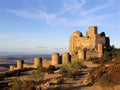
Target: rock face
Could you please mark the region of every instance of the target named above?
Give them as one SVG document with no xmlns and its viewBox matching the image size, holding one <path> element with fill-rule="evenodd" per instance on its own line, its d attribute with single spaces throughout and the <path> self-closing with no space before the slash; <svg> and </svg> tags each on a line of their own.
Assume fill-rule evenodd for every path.
<svg viewBox="0 0 120 90">
<path fill-rule="evenodd" d="M 69 50 L 70 54 L 72 57 L 72 58 L 76 59 L 74 58 L 79 58 L 84 60 L 89 58 L 92 57 L 102 57 L 103 53 L 103 49 L 108 47 L 110 46 L 110 42 L 109 37 L 106 37 L 104 32 L 103 32 L 99 34 L 97 32 L 97 27 L 95 26 L 91 26 L 90 28 L 89 26 L 87 33 L 86 31 L 86 36 L 83 36 L 81 32 L 79 31 L 74 32 L 70 37 L 69 46 Z"/>
</svg>

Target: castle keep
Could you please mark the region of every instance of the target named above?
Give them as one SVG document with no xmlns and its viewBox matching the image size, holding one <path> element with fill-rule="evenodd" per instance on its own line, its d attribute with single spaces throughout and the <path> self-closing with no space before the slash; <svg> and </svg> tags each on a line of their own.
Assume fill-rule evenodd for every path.
<svg viewBox="0 0 120 90">
<path fill-rule="evenodd" d="M 103 32 L 99 34 L 98 35 L 97 31 L 98 33 L 97 28 L 96 26 L 92 26 L 88 28 L 88 31 L 87 31 L 85 36 L 83 36 L 82 32 L 78 31 L 74 32 L 70 37 L 69 46 L 69 52 L 72 57 L 72 59 L 77 59 L 75 58 L 83 59 L 83 60 L 87 59 L 91 57 L 102 57 L 103 53 L 103 49 L 108 47 L 110 46 L 110 42 L 109 37 L 106 37 L 104 32 Z"/>
</svg>

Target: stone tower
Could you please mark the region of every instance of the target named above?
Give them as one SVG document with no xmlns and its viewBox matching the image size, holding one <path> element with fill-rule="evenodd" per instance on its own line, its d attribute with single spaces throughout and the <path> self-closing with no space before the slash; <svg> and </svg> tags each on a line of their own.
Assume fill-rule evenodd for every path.
<svg viewBox="0 0 120 90">
<path fill-rule="evenodd" d="M 24 61 L 22 60 L 17 60 L 17 69 L 23 69 L 23 65 Z"/>
<path fill-rule="evenodd" d="M 70 61 L 70 56 L 68 52 L 64 52 L 62 55 L 62 64 L 69 63 Z"/>
<path fill-rule="evenodd" d="M 56 65 L 59 64 L 59 53 L 55 52 L 53 52 L 52 55 L 52 65 Z"/>
<path fill-rule="evenodd" d="M 42 67 L 42 58 L 37 57 L 35 58 L 34 59 L 34 68 L 38 68 L 40 64 Z"/>
<path fill-rule="evenodd" d="M 10 65 L 10 71 L 14 71 L 14 66 L 12 65 Z"/>
</svg>

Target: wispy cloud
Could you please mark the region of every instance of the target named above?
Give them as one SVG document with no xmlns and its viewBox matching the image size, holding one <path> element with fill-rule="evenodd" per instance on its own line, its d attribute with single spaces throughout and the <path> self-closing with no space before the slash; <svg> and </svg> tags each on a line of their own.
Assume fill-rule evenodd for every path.
<svg viewBox="0 0 120 90">
<path fill-rule="evenodd" d="M 60 9 L 62 10 L 56 13 L 57 15 L 61 15 L 68 12 L 73 13 L 76 11 L 81 9 L 83 5 L 85 5 L 87 1 L 88 0 L 80 0 L 80 3 L 79 0 L 62 0 L 63 9 Z"/>
<path fill-rule="evenodd" d="M 113 0 L 108 0 L 108 3 L 100 5 L 98 5 L 95 7 L 88 9 L 90 10 L 86 10 L 82 7 L 86 5 L 87 1 L 88 0 L 62 0 L 62 4 L 61 4 L 63 8 L 61 8 L 61 10 L 57 12 L 52 13 L 48 13 L 40 9 L 34 9 L 33 11 L 27 10 L 23 9 L 25 10 L 18 10 L 6 9 L 6 11 L 11 13 L 17 16 L 24 17 L 24 18 L 28 18 L 32 19 L 41 20 L 47 24 L 51 26 L 58 25 L 76 26 L 84 25 L 85 26 L 91 23 L 95 23 L 98 24 L 102 23 L 100 21 L 104 19 L 109 17 L 110 16 L 114 14 L 109 14 L 105 13 L 101 15 L 98 15 L 94 14 L 93 16 L 93 12 L 95 13 L 96 11 L 107 8 L 114 4 Z M 74 17 L 72 18 L 68 17 L 64 17 L 65 12 L 66 13 L 70 13 L 71 15 L 75 13 L 73 12 L 80 12 L 79 15 L 79 17 Z M 98 21 L 99 19 L 99 23 Z"/>
<path fill-rule="evenodd" d="M 86 15 L 94 12 L 98 10 L 99 10 L 109 7 L 114 4 L 113 0 L 108 0 L 108 3 L 104 4 L 105 5 L 101 4 L 103 5 L 98 5 L 95 7 L 89 10 L 82 13 L 82 15 Z"/>
</svg>

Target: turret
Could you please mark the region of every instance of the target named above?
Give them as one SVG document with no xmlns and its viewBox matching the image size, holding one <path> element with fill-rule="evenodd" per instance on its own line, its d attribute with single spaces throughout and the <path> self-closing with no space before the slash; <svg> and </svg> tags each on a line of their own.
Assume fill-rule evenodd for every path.
<svg viewBox="0 0 120 90">
<path fill-rule="evenodd" d="M 40 64 L 42 67 L 42 58 L 37 57 L 35 58 L 34 59 L 34 68 L 38 68 Z"/>
<path fill-rule="evenodd" d="M 64 52 L 62 55 L 62 64 L 67 63 L 71 62 L 70 61 L 70 56 L 68 52 Z"/>
<path fill-rule="evenodd" d="M 17 69 L 23 69 L 23 65 L 24 61 L 22 60 L 17 60 Z"/>
<path fill-rule="evenodd" d="M 52 65 L 56 65 L 59 64 L 59 53 L 55 52 L 53 52 L 52 55 Z"/>
</svg>

